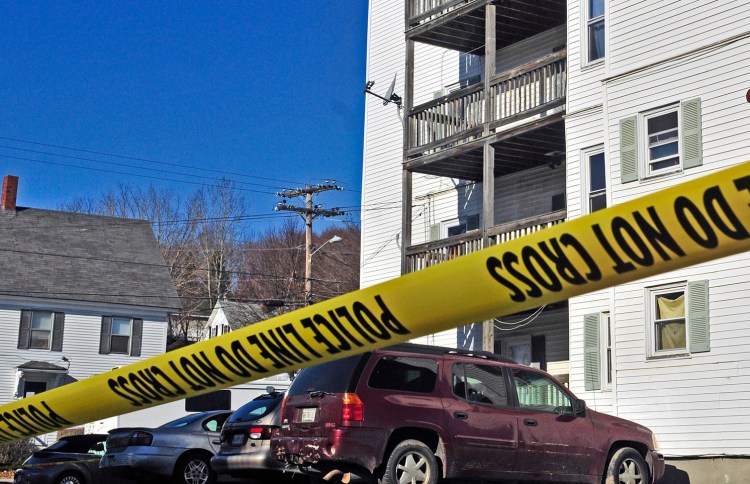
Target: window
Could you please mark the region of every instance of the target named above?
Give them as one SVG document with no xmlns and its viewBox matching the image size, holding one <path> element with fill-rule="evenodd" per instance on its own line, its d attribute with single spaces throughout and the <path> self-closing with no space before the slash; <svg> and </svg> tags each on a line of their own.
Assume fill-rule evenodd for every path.
<svg viewBox="0 0 750 484">
<path fill-rule="evenodd" d="M 586 175 L 585 189 L 588 213 L 592 213 L 596 211 L 607 207 L 605 156 L 604 155 L 603 146 L 599 146 L 582 151 L 582 158 L 584 161 L 584 171 Z"/>
<path fill-rule="evenodd" d="M 513 370 L 513 377 L 518 401 L 520 408 L 539 411 L 562 412 L 572 412 L 572 407 L 571 400 L 568 394 L 561 389 L 554 381 L 542 374 L 526 370 Z"/>
<path fill-rule="evenodd" d="M 638 114 L 620 120 L 620 166 L 622 183 L 679 172 L 702 165 L 702 145 L 701 106 L 700 99 L 692 99 Z"/>
<path fill-rule="evenodd" d="M 112 322 L 111 353 L 117 353 L 128 354 L 129 350 L 131 331 L 131 320 L 124 318 L 113 318 Z"/>
<path fill-rule="evenodd" d="M 62 344 L 64 325 L 64 313 L 40 310 L 21 310 L 21 319 L 19 328 L 18 349 L 35 349 L 55 351 L 62 351 Z"/>
<path fill-rule="evenodd" d="M 681 167 L 679 149 L 679 136 L 678 107 L 675 106 L 643 115 L 646 144 L 645 161 L 645 176 L 651 176 L 678 171 Z"/>
<path fill-rule="evenodd" d="M 469 363 L 461 363 L 453 365 L 452 378 L 453 394 L 460 399 L 475 403 L 503 406 L 508 406 L 507 391 L 501 366 L 481 365 Z"/>
<path fill-rule="evenodd" d="M 49 349 L 51 340 L 53 316 L 51 312 L 41 311 L 33 311 L 31 317 L 30 337 L 29 348 L 34 349 Z"/>
<path fill-rule="evenodd" d="M 605 57 L 605 23 L 604 19 L 605 9 L 605 4 L 604 0 L 586 0 L 587 36 L 587 62 L 592 63 Z"/>
<path fill-rule="evenodd" d="M 104 316 L 102 320 L 100 339 L 100 354 L 121 354 L 133 356 L 140 356 L 141 352 L 141 347 L 143 327 L 143 320 L 138 318 L 120 317 L 116 317 Z"/>
<path fill-rule="evenodd" d="M 469 231 L 475 230 L 480 228 L 480 214 L 473 214 L 466 217 L 457 218 L 431 225 L 429 229 L 429 241 L 434 241 L 463 234 Z"/>
<path fill-rule="evenodd" d="M 611 318 L 609 312 L 602 312 L 584 315 L 584 373 L 585 387 L 586 391 L 603 390 L 610 390 L 613 377 L 613 359 L 612 350 L 613 344 Z"/>
<path fill-rule="evenodd" d="M 377 363 L 371 374 L 368 384 L 371 388 L 406 392 L 431 393 L 434 389 L 437 376 L 437 363 L 434 359 L 426 358 L 398 357 L 384 356 Z"/>
<path fill-rule="evenodd" d="M 708 281 L 695 281 L 687 283 L 676 283 L 646 289 L 646 306 L 648 330 L 648 356 L 653 357 L 683 356 L 689 354 L 709 351 L 708 288 Z"/>
</svg>

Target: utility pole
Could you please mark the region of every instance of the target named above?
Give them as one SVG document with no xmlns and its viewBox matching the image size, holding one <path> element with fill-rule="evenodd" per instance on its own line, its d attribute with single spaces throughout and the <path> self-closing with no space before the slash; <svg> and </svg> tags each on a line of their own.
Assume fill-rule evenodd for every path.
<svg viewBox="0 0 750 484">
<path fill-rule="evenodd" d="M 336 181 L 323 184 L 311 185 L 307 185 L 303 188 L 295 189 L 288 189 L 281 192 L 277 192 L 276 195 L 284 199 L 305 196 L 305 207 L 300 207 L 286 204 L 286 199 L 279 203 L 274 209 L 276 211 L 292 211 L 300 214 L 305 221 L 305 236 L 306 240 L 305 247 L 305 306 L 312 304 L 312 273 L 311 269 L 312 249 L 312 226 L 313 220 L 319 216 L 327 217 L 340 216 L 345 213 L 337 209 L 324 209 L 319 205 L 313 205 L 313 196 L 319 193 L 331 190 L 343 190 L 343 188 L 336 185 Z"/>
</svg>

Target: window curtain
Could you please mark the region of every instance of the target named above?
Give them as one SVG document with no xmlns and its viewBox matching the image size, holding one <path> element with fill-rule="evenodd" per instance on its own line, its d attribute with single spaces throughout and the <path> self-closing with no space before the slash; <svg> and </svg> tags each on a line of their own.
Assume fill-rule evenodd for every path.
<svg viewBox="0 0 750 484">
<path fill-rule="evenodd" d="M 686 326 L 684 321 L 685 313 L 685 302 L 684 293 L 674 299 L 670 299 L 665 296 L 657 296 L 658 319 L 681 319 L 683 320 L 660 324 L 660 329 L 661 349 L 671 349 L 686 348 Z"/>
</svg>

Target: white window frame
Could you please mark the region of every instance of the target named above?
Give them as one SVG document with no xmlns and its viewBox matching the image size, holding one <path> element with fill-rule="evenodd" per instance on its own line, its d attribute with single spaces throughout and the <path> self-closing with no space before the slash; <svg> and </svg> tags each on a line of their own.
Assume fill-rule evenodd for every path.
<svg viewBox="0 0 750 484">
<path fill-rule="evenodd" d="M 682 137 L 682 122 L 681 103 L 676 103 L 643 113 L 639 113 L 639 158 L 641 162 L 639 169 L 642 174 L 641 179 L 647 179 L 680 172 L 683 170 Z M 656 170 L 652 169 L 652 160 L 650 160 L 649 151 L 650 145 L 648 131 L 648 121 L 653 118 L 669 113 L 674 111 L 677 116 L 677 126 L 674 128 L 677 133 L 677 150 L 678 164 L 673 166 Z"/>
<path fill-rule="evenodd" d="M 463 227 L 463 233 L 466 233 L 467 225 L 465 221 L 463 222 L 458 218 L 454 218 L 441 223 L 441 230 L 442 238 L 449 238 L 449 229 L 456 227 Z"/>
<path fill-rule="evenodd" d="M 590 189 L 591 185 L 591 176 L 590 161 L 593 156 L 600 154 L 604 155 L 604 166 L 605 188 L 598 192 L 603 193 L 605 200 L 605 208 L 609 206 L 608 192 L 609 180 L 604 144 L 581 149 L 582 170 L 584 174 L 584 178 L 582 186 L 583 190 L 583 214 L 588 214 L 592 213 L 591 206 L 592 193 Z"/>
<path fill-rule="evenodd" d="M 687 281 L 681 281 L 662 285 L 645 288 L 645 292 L 646 304 L 645 303 L 646 314 L 647 356 L 650 358 L 655 358 L 681 356 L 689 356 L 690 352 L 689 347 L 690 347 L 689 309 L 688 292 Z M 657 337 L 656 332 L 657 328 L 656 313 L 656 297 L 668 293 L 678 292 L 679 291 L 683 292 L 684 296 L 684 311 L 685 339 L 685 348 L 678 348 L 670 350 L 657 350 Z"/>
<path fill-rule="evenodd" d="M 29 340 L 28 349 L 39 350 L 51 350 L 52 338 L 54 327 L 54 312 L 50 311 L 43 311 L 33 310 L 31 313 L 29 325 Z M 39 328 L 34 328 L 35 316 L 39 315 L 42 314 L 47 314 L 49 317 L 49 329 Z M 46 347 L 35 347 L 31 345 L 34 340 L 34 333 L 40 333 L 47 332 L 47 343 Z"/>
<path fill-rule="evenodd" d="M 614 356 L 613 347 L 614 335 L 611 316 L 609 312 L 602 312 L 600 315 L 600 342 L 601 346 L 600 355 L 600 360 L 601 379 L 600 383 L 601 391 L 611 391 L 614 374 Z"/>
<path fill-rule="evenodd" d="M 582 0 L 582 11 L 584 14 L 582 17 L 582 27 L 583 35 L 581 36 L 582 44 L 582 66 L 592 66 L 602 64 L 606 58 L 607 46 L 606 38 L 607 30 L 606 20 L 607 4 L 606 0 L 603 0 L 604 11 L 601 16 L 592 18 L 589 6 L 590 0 Z M 594 24 L 602 23 L 604 27 L 605 42 L 604 49 L 604 55 L 596 59 L 589 60 L 590 54 L 591 31 L 590 29 Z"/>
<path fill-rule="evenodd" d="M 126 317 L 120 317 L 112 316 L 112 326 L 110 338 L 110 354 L 117 354 L 130 355 L 131 351 L 133 336 L 133 319 Z M 117 336 L 127 336 L 128 340 L 127 347 L 125 351 L 115 351 L 113 347 L 114 339 Z M 118 333 L 115 333 L 116 321 L 127 321 L 128 325 L 129 331 L 127 335 Z"/>
</svg>

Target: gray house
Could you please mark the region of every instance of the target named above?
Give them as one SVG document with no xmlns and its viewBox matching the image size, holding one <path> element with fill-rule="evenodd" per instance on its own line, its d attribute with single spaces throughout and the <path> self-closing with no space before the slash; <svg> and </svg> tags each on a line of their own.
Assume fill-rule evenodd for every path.
<svg viewBox="0 0 750 484">
<path fill-rule="evenodd" d="M 0 339 L 0 404 L 37 393 L 165 352 L 168 314 L 179 309 L 179 299 L 149 222 L 145 221 L 20 207 L 16 206 L 18 177 L 5 176 L 0 204 L 0 325 L 6 338 Z"/>
</svg>

